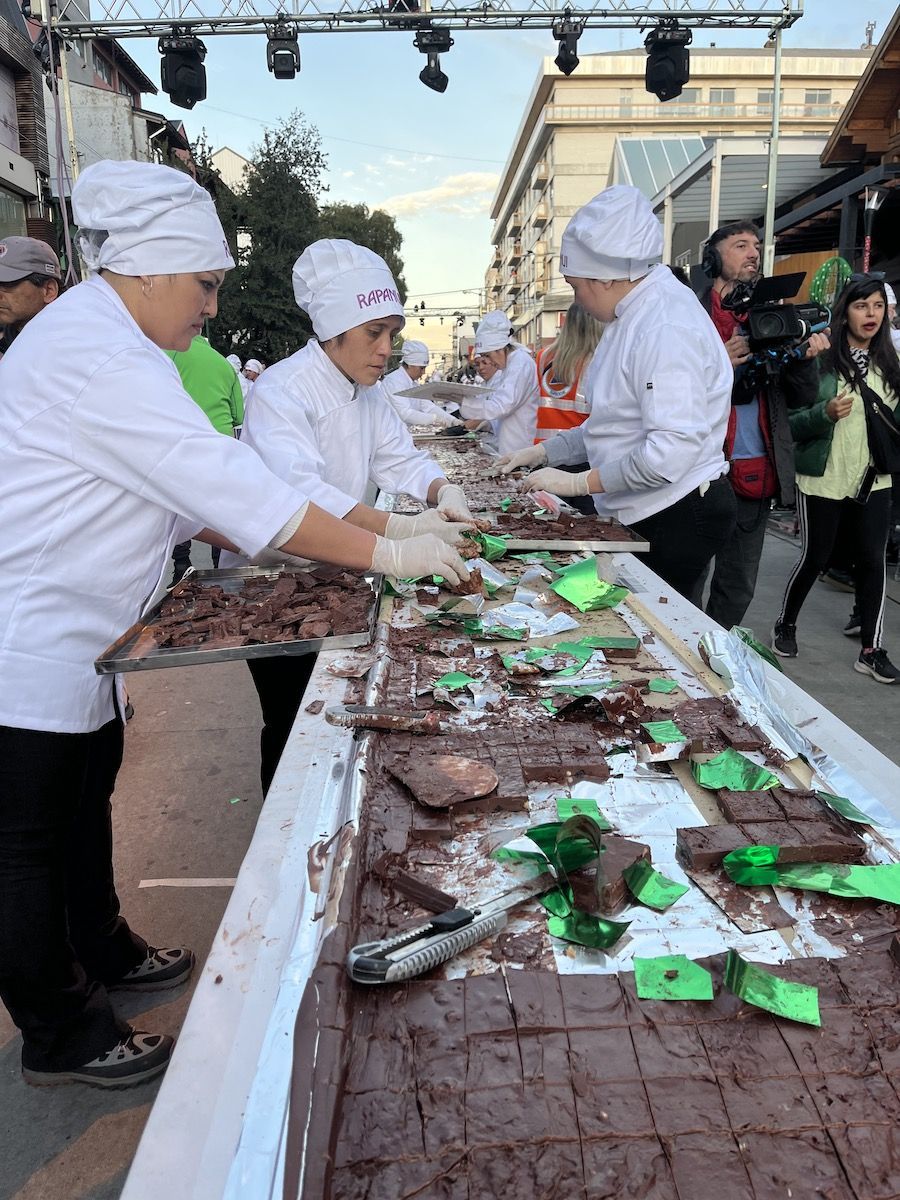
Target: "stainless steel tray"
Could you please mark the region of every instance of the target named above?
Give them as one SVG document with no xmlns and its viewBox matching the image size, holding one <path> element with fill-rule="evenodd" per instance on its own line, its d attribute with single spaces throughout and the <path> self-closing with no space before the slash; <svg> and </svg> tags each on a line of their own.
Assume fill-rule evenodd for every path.
<svg viewBox="0 0 900 1200">
<path fill-rule="evenodd" d="M 319 652 L 324 649 L 345 649 L 368 644 L 374 637 L 383 582 L 383 576 L 367 574 L 363 577 L 371 589 L 372 595 L 365 631 L 304 640 L 298 639 L 230 648 L 206 649 L 202 644 L 195 647 L 173 647 L 157 648 L 137 658 L 129 655 L 143 631 L 159 617 L 166 596 L 150 609 L 143 618 L 123 634 L 99 656 L 94 665 L 97 674 L 103 674 L 249 659 L 289 656 Z M 218 584 L 227 592 L 237 592 L 248 579 L 273 578 L 292 571 L 289 566 L 250 567 L 221 569 L 189 570 L 181 582 L 208 582 Z M 311 567 L 311 574 L 322 574 L 322 582 L 326 583 L 334 568 Z M 170 594 L 177 595 L 179 585 Z"/>
<path fill-rule="evenodd" d="M 623 553 L 638 553 L 650 551 L 650 543 L 642 540 L 622 540 L 588 539 L 582 540 L 546 539 L 534 538 L 508 538 L 507 547 L 510 552 L 532 550 L 536 551 L 543 550 L 554 552 L 577 552 L 581 551 Z"/>
</svg>

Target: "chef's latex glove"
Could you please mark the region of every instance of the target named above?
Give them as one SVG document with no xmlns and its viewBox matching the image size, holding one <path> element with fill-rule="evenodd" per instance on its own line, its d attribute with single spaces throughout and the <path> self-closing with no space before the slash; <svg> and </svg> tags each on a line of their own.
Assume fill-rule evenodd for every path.
<svg viewBox="0 0 900 1200">
<path fill-rule="evenodd" d="M 308 567 L 312 560 L 289 554 L 283 550 L 264 547 L 258 554 L 249 559 L 249 564 L 253 566 L 271 566 L 282 565 L 298 567 Z"/>
<path fill-rule="evenodd" d="M 372 570 L 395 578 L 417 578 L 428 575 L 440 575 L 453 585 L 469 579 L 469 571 L 465 563 L 456 551 L 432 533 L 402 540 L 396 540 L 376 536 L 376 544 L 372 562 Z"/>
<path fill-rule="evenodd" d="M 431 424 L 443 428 L 448 428 L 457 426 L 463 424 L 459 419 L 442 410 L 431 415 Z"/>
<path fill-rule="evenodd" d="M 467 498 L 464 491 L 460 486 L 449 483 L 442 486 L 438 492 L 436 511 L 449 521 L 474 523 L 474 519 L 468 505 Z"/>
<path fill-rule="evenodd" d="M 470 522 L 456 522 L 445 519 L 438 509 L 428 509 L 420 514 L 413 516 L 392 513 L 388 517 L 385 530 L 386 538 L 402 540 L 426 534 L 433 534 L 449 545 L 455 545 L 466 530 L 474 528 L 474 524 Z"/>
<path fill-rule="evenodd" d="M 590 471 L 572 473 L 548 467 L 529 474 L 520 482 L 519 489 L 525 492 L 546 491 L 558 497 L 575 496 L 585 496 L 589 494 L 588 482 Z"/>
<path fill-rule="evenodd" d="M 488 477 L 495 477 L 501 475 L 507 475 L 516 470 L 525 467 L 529 468 L 539 466 L 547 462 L 547 453 L 542 443 L 538 443 L 515 452 L 501 456 L 485 474 Z"/>
</svg>

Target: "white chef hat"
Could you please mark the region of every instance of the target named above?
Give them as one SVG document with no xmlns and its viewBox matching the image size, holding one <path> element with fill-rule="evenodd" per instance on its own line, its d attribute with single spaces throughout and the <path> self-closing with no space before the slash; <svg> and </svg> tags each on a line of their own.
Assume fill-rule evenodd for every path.
<svg viewBox="0 0 900 1200">
<path fill-rule="evenodd" d="M 407 340 L 403 342 L 401 356 L 401 362 L 411 366 L 427 366 L 429 362 L 429 351 L 427 346 L 424 342 L 416 340 Z"/>
<path fill-rule="evenodd" d="M 502 310 L 493 310 L 485 315 L 478 323 L 475 333 L 475 353 L 480 354 L 503 348 L 508 345 L 512 338 L 512 331 L 509 319 Z"/>
<path fill-rule="evenodd" d="M 562 236 L 560 259 L 562 275 L 603 280 L 634 280 L 643 276 L 661 259 L 663 248 L 662 228 L 648 200 L 640 190 L 632 186 L 618 185 L 606 189 L 577 211 L 568 224 Z"/>
<path fill-rule="evenodd" d="M 227 355 L 226 361 L 238 372 L 242 369 L 242 364 L 239 356 L 235 354 Z"/>
<path fill-rule="evenodd" d="M 251 370 L 257 373 L 257 375 L 261 374 L 265 368 L 264 364 L 260 360 L 252 359 L 248 359 L 244 366 L 244 370 Z"/>
<path fill-rule="evenodd" d="M 890 305 L 896 305 L 897 301 L 896 294 L 893 288 L 889 284 L 885 283 L 885 289 L 887 304 Z"/>
<path fill-rule="evenodd" d="M 90 272 L 105 269 L 131 276 L 229 269 L 235 265 L 210 194 L 185 173 L 159 164 L 104 160 L 90 165 L 81 173 L 72 190 L 73 218 L 79 226 L 78 245 L 83 261 Z"/>
<path fill-rule="evenodd" d="M 293 289 L 297 305 L 309 314 L 317 337 L 324 341 L 372 320 L 389 316 L 403 317 L 403 306 L 396 283 L 385 261 L 372 251 L 347 240 L 337 239 L 322 239 L 310 245 L 295 263 L 292 271 Z"/>
</svg>

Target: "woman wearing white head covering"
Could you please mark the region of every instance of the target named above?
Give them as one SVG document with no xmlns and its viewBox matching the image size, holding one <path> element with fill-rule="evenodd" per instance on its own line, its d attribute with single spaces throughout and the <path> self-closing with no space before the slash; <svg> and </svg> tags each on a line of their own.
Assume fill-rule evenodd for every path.
<svg viewBox="0 0 900 1200">
<path fill-rule="evenodd" d="M 454 544 L 471 518 L 463 490 L 449 483 L 432 457 L 414 446 L 408 430 L 386 401 L 380 380 L 394 337 L 404 325 L 403 304 L 386 262 L 372 251 L 345 240 L 325 239 L 310 245 L 293 265 L 293 287 L 298 306 L 309 314 L 316 337 L 295 354 L 269 367 L 254 385 L 241 437 L 283 481 L 313 494 L 328 512 L 392 539 L 428 534 Z M 299 707 L 306 681 L 297 668 L 303 661 L 256 660 L 249 663 L 263 710 L 263 784 L 266 788 Z M 415 517 L 387 514 L 363 503 L 371 484 L 388 493 L 405 493 L 438 507 Z M 221 564 L 237 561 L 224 556 Z"/>
<path fill-rule="evenodd" d="M 539 391 L 537 374 L 534 361 L 528 350 L 513 341 L 510 321 L 502 311 L 495 310 L 485 315 L 477 326 L 475 334 L 475 355 L 490 361 L 497 371 L 489 396 L 466 397 L 461 405 L 462 416 L 468 420 L 488 420 L 493 424 L 501 454 L 507 454 L 534 440 L 535 434 Z"/>
<path fill-rule="evenodd" d="M 386 398 L 402 421 L 409 426 L 428 425 L 445 428 L 458 425 L 458 420 L 436 404 L 424 398 L 403 396 L 402 392 L 413 387 L 423 376 L 429 361 L 429 351 L 426 343 L 415 340 L 405 340 L 402 346 L 400 367 L 386 376 L 382 382 Z"/>
<path fill-rule="evenodd" d="M 135 991 L 175 986 L 189 976 L 194 960 L 189 950 L 155 950 L 130 931 L 120 913 L 113 880 L 109 800 L 121 758 L 123 698 L 110 675 L 97 676 L 92 665 L 99 652 L 133 623 L 163 575 L 174 543 L 201 530 L 221 529 L 220 542 L 254 556 L 269 545 L 362 570 L 396 568 L 404 547 L 344 523 L 311 502 L 312 494 L 278 479 L 245 444 L 219 435 L 185 391 L 165 349 L 185 350 L 216 310 L 218 289 L 233 262 L 210 196 L 183 172 L 151 164 L 101 162 L 86 168 L 73 189 L 72 203 L 90 279 L 70 290 L 27 325 L 0 365 L 0 388 L 8 401 L 0 409 L 0 728 L 0 996 L 22 1033 L 25 1077 L 39 1083 L 82 1081 L 100 1086 L 127 1086 L 162 1072 L 171 1053 L 172 1038 L 134 1032 L 114 1015 L 105 988 L 122 987 Z M 443 571 L 444 545 L 432 538 L 429 569 Z"/>
<path fill-rule="evenodd" d="M 552 466 L 535 472 L 522 485 L 528 490 L 546 490 L 559 496 L 592 495 L 598 513 L 614 515 L 644 534 L 652 547 L 644 561 L 675 589 L 699 605 L 706 566 L 732 533 L 735 507 L 723 449 L 734 372 L 718 335 L 695 295 L 666 268 L 658 269 L 663 247 L 661 226 L 645 196 L 635 187 L 619 186 L 606 189 L 576 213 L 563 234 L 560 257 L 563 275 L 574 289 L 576 301 L 598 321 L 609 323 L 603 338 L 603 352 L 595 355 L 584 384 L 591 410 L 584 424 L 527 450 L 528 466 L 544 460 Z M 587 461 L 592 469 L 573 475 L 552 467 Z"/>
</svg>

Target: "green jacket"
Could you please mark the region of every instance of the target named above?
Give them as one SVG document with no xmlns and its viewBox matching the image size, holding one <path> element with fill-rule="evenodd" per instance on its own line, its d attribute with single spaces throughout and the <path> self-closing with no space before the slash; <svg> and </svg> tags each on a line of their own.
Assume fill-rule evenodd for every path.
<svg viewBox="0 0 900 1200">
<path fill-rule="evenodd" d="M 820 372 L 818 393 L 809 405 L 800 404 L 788 414 L 793 441 L 796 474 L 817 477 L 824 475 L 834 433 L 835 424 L 826 413 L 826 406 L 838 393 L 838 376 L 834 373 Z M 879 372 L 872 368 L 867 377 L 867 384 L 881 397 L 887 397 L 887 388 Z"/>
<path fill-rule="evenodd" d="M 236 427 L 242 425 L 244 414 L 243 396 L 236 372 L 223 356 L 216 352 L 203 337 L 198 335 L 193 340 L 188 350 L 183 352 L 166 351 L 178 370 L 184 389 L 205 413 L 217 432 L 232 436 Z"/>
</svg>

